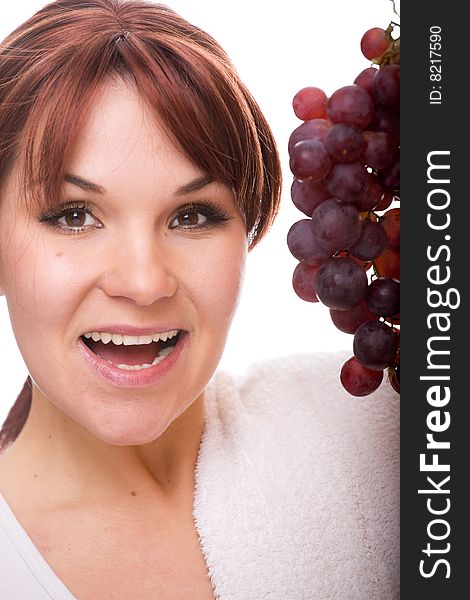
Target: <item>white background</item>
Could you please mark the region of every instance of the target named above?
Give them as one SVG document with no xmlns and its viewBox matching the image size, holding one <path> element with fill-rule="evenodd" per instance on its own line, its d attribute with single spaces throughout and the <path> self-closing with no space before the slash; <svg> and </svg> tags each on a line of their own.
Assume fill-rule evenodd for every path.
<svg viewBox="0 0 470 600">
<path fill-rule="evenodd" d="M 202 0 L 168 0 L 166 4 L 212 35 L 227 51 L 242 78 L 257 100 L 271 126 L 279 147 L 284 172 L 284 188 L 279 216 L 271 232 L 249 256 L 243 294 L 220 367 L 241 373 L 248 364 L 260 359 L 305 351 L 352 350 L 352 336 L 340 332 L 331 323 L 327 309 L 319 303 L 306 303 L 296 296 L 291 285 L 292 274 L 297 262 L 289 253 L 286 243 L 286 235 L 292 223 L 304 217 L 292 204 L 290 197 L 292 177 L 289 167 L 287 149 L 289 135 L 300 123 L 292 111 L 292 98 L 300 88 L 312 85 L 323 88 L 329 96 L 339 87 L 352 83 L 357 74 L 370 64 L 360 53 L 360 39 L 367 29 L 377 26 L 385 28 L 391 20 L 397 20 L 390 0 L 292 0 L 288 2 L 244 0 L 229 2 Z M 26 375 L 26 369 L 16 345 L 9 322 L 5 299 L 0 297 L 0 423 L 14 400 Z M 14 3 L 2 2 L 0 10 L 0 40 L 46 3 L 40 0 L 20 0 Z"/>
</svg>

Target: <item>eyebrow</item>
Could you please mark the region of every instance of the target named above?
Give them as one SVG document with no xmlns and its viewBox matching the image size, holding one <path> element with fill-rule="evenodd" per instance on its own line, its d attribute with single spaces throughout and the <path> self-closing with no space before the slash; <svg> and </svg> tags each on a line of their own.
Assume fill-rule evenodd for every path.
<svg viewBox="0 0 470 600">
<path fill-rule="evenodd" d="M 104 187 L 73 174 L 67 173 L 64 178 L 65 181 L 85 191 L 103 195 L 107 192 Z M 177 189 L 174 194 L 176 196 L 186 195 L 200 190 L 206 186 L 213 182 L 213 178 L 208 175 L 203 176 L 195 179 Z"/>
<path fill-rule="evenodd" d="M 174 195 L 179 196 L 184 195 L 198 191 L 213 182 L 213 178 L 208 175 L 204 175 L 204 176 L 197 178 L 186 184 L 182 186 L 176 190 Z"/>
<path fill-rule="evenodd" d="M 64 180 L 69 183 L 80 188 L 85 191 L 90 192 L 101 194 L 103 195 L 105 193 L 105 189 L 101 186 L 98 185 L 78 176 L 68 173 L 64 175 Z"/>
</svg>

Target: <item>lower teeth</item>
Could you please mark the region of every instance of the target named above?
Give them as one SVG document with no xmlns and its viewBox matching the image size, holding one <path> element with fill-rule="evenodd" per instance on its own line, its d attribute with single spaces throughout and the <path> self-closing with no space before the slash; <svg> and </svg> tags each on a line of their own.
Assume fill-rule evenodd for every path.
<svg viewBox="0 0 470 600">
<path fill-rule="evenodd" d="M 151 364 L 137 365 L 131 365 L 121 364 L 117 365 L 108 360 L 108 362 L 114 366 L 120 369 L 125 370 L 141 370 L 149 368 L 158 364 L 171 353 L 175 346 L 170 346 L 162 350 L 161 350 L 157 356 Z"/>
</svg>

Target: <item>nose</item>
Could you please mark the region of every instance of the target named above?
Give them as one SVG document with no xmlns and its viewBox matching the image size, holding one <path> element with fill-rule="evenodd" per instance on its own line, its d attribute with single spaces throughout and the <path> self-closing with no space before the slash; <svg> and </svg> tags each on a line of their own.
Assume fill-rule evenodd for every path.
<svg viewBox="0 0 470 600">
<path fill-rule="evenodd" d="M 139 235 L 125 235 L 108 249 L 106 261 L 101 279 L 101 288 L 109 297 L 124 298 L 142 306 L 148 306 L 163 298 L 168 298 L 174 295 L 177 289 L 177 278 L 172 272 L 172 258 L 168 248 L 165 248 L 164 240 L 158 241 L 154 231 L 149 235 L 143 235 L 141 231 Z"/>
</svg>

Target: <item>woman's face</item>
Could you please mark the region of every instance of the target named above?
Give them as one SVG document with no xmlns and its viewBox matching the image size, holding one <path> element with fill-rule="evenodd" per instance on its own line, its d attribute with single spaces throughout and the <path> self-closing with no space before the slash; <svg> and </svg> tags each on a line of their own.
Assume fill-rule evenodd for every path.
<svg viewBox="0 0 470 600">
<path fill-rule="evenodd" d="M 204 173 L 186 158 L 148 115 L 133 90 L 124 84 L 112 83 L 105 85 L 84 124 L 67 166 L 62 205 L 53 214 L 31 213 L 19 207 L 17 173 L 14 169 L 3 192 L 0 207 L 0 289 L 6 296 L 15 337 L 39 395 L 103 441 L 118 444 L 136 444 L 154 441 L 203 391 L 219 362 L 238 300 L 247 250 L 246 229 L 229 187 L 207 180 Z"/>
</svg>

